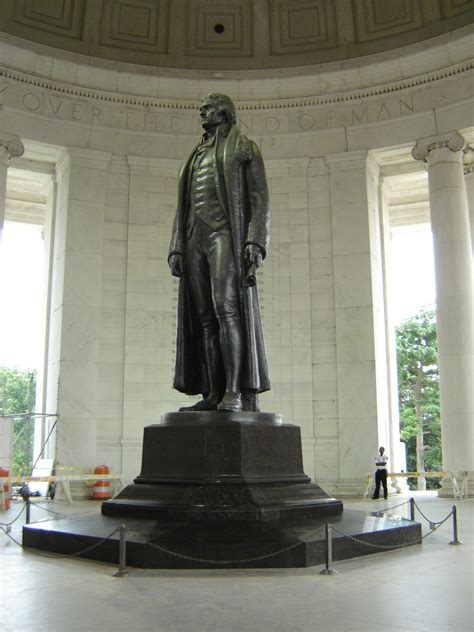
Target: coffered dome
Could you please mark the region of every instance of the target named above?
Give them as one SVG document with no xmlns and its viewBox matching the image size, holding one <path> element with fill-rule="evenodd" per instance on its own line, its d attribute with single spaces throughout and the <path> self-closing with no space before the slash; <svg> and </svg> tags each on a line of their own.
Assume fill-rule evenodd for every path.
<svg viewBox="0 0 474 632">
<path fill-rule="evenodd" d="M 474 21 L 474 0 L 105 0 L 3 0 L 0 5 L 0 30 L 8 35 L 69 52 L 111 61 L 159 67 L 211 70 L 234 70 L 297 67 L 347 59 L 389 50 L 424 40 L 457 29 Z"/>
</svg>

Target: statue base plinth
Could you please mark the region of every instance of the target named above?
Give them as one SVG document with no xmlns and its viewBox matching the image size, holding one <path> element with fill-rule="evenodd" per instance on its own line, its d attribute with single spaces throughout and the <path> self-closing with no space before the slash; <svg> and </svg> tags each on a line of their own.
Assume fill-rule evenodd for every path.
<svg viewBox="0 0 474 632">
<path fill-rule="evenodd" d="M 114 498 L 102 504 L 102 515 L 91 515 L 27 525 L 23 528 L 23 545 L 61 554 L 72 554 L 117 564 L 120 550 L 118 528 L 125 525 L 127 565 L 145 568 L 285 568 L 313 566 L 325 562 L 325 523 L 337 524 L 338 530 L 333 533 L 333 559 L 338 560 L 380 552 L 380 549 L 421 543 L 421 525 L 401 518 L 375 513 L 344 511 L 341 501 L 329 496 L 305 475 L 302 464 L 300 428 L 282 422 L 281 416 L 265 413 L 183 412 L 163 415 L 162 424 L 146 427 L 145 432 L 141 475 Z"/>
<path fill-rule="evenodd" d="M 190 411 L 164 414 L 162 424 L 145 427 L 141 474 L 113 499 L 103 504 L 102 513 L 107 516 L 124 516 L 193 522 L 266 521 L 294 522 L 332 516 L 342 511 L 342 502 L 329 496 L 303 472 L 300 430 L 297 426 L 284 423 L 279 415 L 268 413 L 240 412 L 204 412 Z"/>
</svg>

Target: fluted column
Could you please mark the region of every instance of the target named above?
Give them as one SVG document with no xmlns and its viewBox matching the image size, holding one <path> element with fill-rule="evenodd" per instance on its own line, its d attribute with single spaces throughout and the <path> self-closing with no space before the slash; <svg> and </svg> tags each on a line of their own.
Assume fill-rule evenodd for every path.
<svg viewBox="0 0 474 632">
<path fill-rule="evenodd" d="M 0 137 L 0 243 L 1 243 L 5 218 L 6 195 L 7 179 L 7 173 L 11 158 L 14 157 L 21 156 L 24 152 L 24 146 L 20 139 L 17 138 L 7 139 Z"/>
<path fill-rule="evenodd" d="M 437 300 L 437 329 L 443 457 L 443 468 L 450 471 L 474 471 L 473 440 L 474 411 L 473 334 L 473 297 L 471 244 L 468 211 L 463 169 L 463 151 L 465 147 L 465 140 L 458 132 L 447 136 L 419 140 L 413 150 L 413 158 L 426 162 L 428 171 L 431 219 L 434 245 Z"/>
</svg>

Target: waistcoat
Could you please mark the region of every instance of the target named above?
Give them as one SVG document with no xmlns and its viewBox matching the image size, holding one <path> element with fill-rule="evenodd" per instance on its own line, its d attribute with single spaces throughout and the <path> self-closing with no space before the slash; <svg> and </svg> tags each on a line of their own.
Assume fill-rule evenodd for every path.
<svg viewBox="0 0 474 632">
<path fill-rule="evenodd" d="M 219 201 L 216 189 L 216 172 L 215 151 L 214 144 L 205 144 L 198 148 L 191 170 L 189 192 L 189 206 L 187 223 L 186 228 L 186 234 L 188 238 L 191 236 L 197 217 L 205 222 L 213 231 L 221 230 L 228 222 L 226 214 Z"/>
</svg>

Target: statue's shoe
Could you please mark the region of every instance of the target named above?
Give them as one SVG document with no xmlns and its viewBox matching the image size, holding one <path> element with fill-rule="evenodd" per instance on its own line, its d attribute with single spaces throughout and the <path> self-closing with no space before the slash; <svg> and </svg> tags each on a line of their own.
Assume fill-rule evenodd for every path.
<svg viewBox="0 0 474 632">
<path fill-rule="evenodd" d="M 217 410 L 219 402 L 219 398 L 209 397 L 210 398 L 205 398 L 193 405 L 179 408 L 179 412 L 192 411 L 206 411 Z"/>
<path fill-rule="evenodd" d="M 240 412 L 242 409 L 242 402 L 240 393 L 236 392 L 227 391 L 221 401 L 217 407 L 218 410 L 223 411 L 227 411 Z"/>
</svg>

